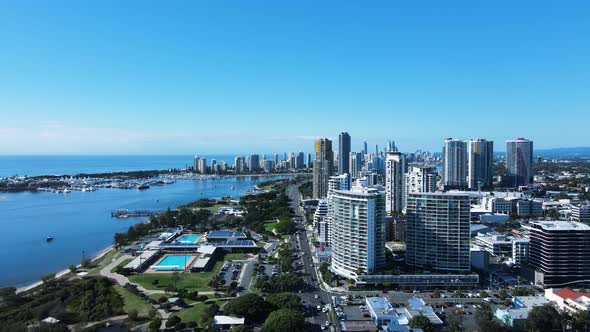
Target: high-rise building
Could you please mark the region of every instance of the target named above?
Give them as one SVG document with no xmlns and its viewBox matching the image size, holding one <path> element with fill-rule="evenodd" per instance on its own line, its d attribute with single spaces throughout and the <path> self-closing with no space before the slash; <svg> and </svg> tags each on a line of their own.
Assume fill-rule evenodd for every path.
<svg viewBox="0 0 590 332">
<path fill-rule="evenodd" d="M 383 193 L 375 188 L 361 187 L 354 187 L 349 191 L 335 191 L 332 196 L 333 204 L 332 213 L 331 248 L 332 246 L 331 267 L 332 271 L 346 278 L 356 278 L 358 274 L 372 273 L 385 264 L 385 201 Z"/>
<path fill-rule="evenodd" d="M 251 154 L 248 159 L 248 163 L 249 171 L 252 172 L 256 172 L 260 170 L 260 162 L 259 155 L 257 154 Z"/>
<path fill-rule="evenodd" d="M 244 171 L 244 158 L 240 156 L 236 156 L 234 160 L 234 169 L 236 173 L 243 173 Z"/>
<path fill-rule="evenodd" d="M 280 154 L 276 153 L 274 155 L 274 162 L 275 166 L 279 165 L 279 155 Z"/>
<path fill-rule="evenodd" d="M 216 174 L 217 172 L 217 163 L 216 159 L 211 159 L 211 163 L 210 170 L 211 168 L 211 173 Z"/>
<path fill-rule="evenodd" d="M 289 164 L 289 168 L 291 169 L 295 169 L 296 167 L 296 162 L 295 153 L 293 152 L 289 152 L 288 158 L 287 160 Z"/>
<path fill-rule="evenodd" d="M 478 190 L 482 188 L 486 189 L 491 187 L 493 183 L 493 141 L 488 141 L 484 139 L 478 139 L 474 140 L 467 141 L 468 147 L 468 165 L 467 180 L 469 189 L 474 190 Z"/>
<path fill-rule="evenodd" d="M 517 188 L 520 186 L 528 186 L 533 183 L 533 141 L 522 138 L 518 138 L 515 140 L 510 140 L 506 141 L 506 166 L 507 176 L 511 186 Z"/>
<path fill-rule="evenodd" d="M 199 170 L 199 156 L 195 156 L 193 159 L 193 171 L 197 172 L 198 174 Z"/>
<path fill-rule="evenodd" d="M 362 169 L 362 157 L 360 153 L 354 152 L 350 152 L 349 157 L 349 169 L 351 177 L 355 179 L 358 178 L 360 173 Z"/>
<path fill-rule="evenodd" d="M 408 197 L 406 212 L 406 260 L 407 264 L 422 268 L 461 273 L 466 273 L 470 271 L 470 201 L 469 196 L 449 193 L 410 193 Z"/>
<path fill-rule="evenodd" d="M 569 286 L 575 283 L 588 283 L 590 279 L 590 237 L 590 226 L 576 221 L 532 221 L 525 227 L 529 232 L 530 241 L 529 246 L 529 263 L 535 270 L 535 284 L 544 287 L 550 287 Z"/>
<path fill-rule="evenodd" d="M 312 157 L 311 153 L 308 153 L 307 155 L 307 159 L 306 168 L 311 169 L 313 164 Z"/>
<path fill-rule="evenodd" d="M 324 221 L 326 222 L 325 229 L 327 234 L 325 237 L 325 244 L 330 245 L 331 241 L 332 220 L 333 211 L 332 196 L 334 192 L 341 190 L 345 191 L 350 190 L 351 186 L 351 179 L 349 174 L 343 174 L 339 175 L 336 175 L 329 178 L 328 186 L 327 199 L 326 199 L 328 207 L 328 214 Z"/>
<path fill-rule="evenodd" d="M 227 163 L 226 161 L 222 161 L 221 164 L 220 168 L 221 172 L 225 173 L 226 171 L 227 173 L 228 167 Z"/>
<path fill-rule="evenodd" d="M 299 152 L 296 159 L 296 167 L 297 169 L 301 169 L 304 168 L 304 154 L 303 152 Z"/>
<path fill-rule="evenodd" d="M 406 167 L 404 154 L 397 152 L 387 152 L 385 162 L 385 184 L 386 212 L 389 214 L 402 212 L 405 200 L 405 175 Z"/>
<path fill-rule="evenodd" d="M 410 193 L 421 193 L 436 192 L 436 181 L 437 173 L 434 166 L 426 165 L 418 165 L 414 164 L 409 166 L 405 178 L 405 203 L 407 202 L 407 198 Z"/>
<path fill-rule="evenodd" d="M 363 155 L 367 155 L 368 153 L 368 147 L 366 139 L 364 140 L 363 141 Z"/>
<path fill-rule="evenodd" d="M 577 283 L 589 284 L 590 276 L 590 225 L 572 221 L 532 221 L 524 228 L 528 230 L 530 239 L 529 248 L 529 265 L 535 269 L 535 284 L 542 287 L 554 287 L 571 286 Z"/>
<path fill-rule="evenodd" d="M 332 147 L 332 141 L 326 138 L 322 139 L 315 140 L 314 146 L 315 158 L 313 164 L 313 196 L 316 200 L 327 196 L 329 178 L 333 172 L 334 157 Z"/>
<path fill-rule="evenodd" d="M 467 145 L 465 141 L 449 138 L 445 140 L 445 144 L 443 148 L 443 184 L 446 189 L 463 189 L 467 187 Z"/>
<path fill-rule="evenodd" d="M 207 172 L 207 159 L 204 157 L 199 159 L 199 168 L 198 172 L 204 174 L 208 173 Z"/>
<path fill-rule="evenodd" d="M 349 174 L 349 156 L 351 148 L 351 140 L 350 135 L 346 132 L 341 132 L 339 135 L 338 159 L 338 174 Z"/>
<path fill-rule="evenodd" d="M 314 214 L 314 226 L 317 230 L 319 242 L 323 245 L 328 245 L 329 237 L 328 215 L 328 203 L 326 199 L 322 199 L 318 201 L 318 206 Z"/>
</svg>

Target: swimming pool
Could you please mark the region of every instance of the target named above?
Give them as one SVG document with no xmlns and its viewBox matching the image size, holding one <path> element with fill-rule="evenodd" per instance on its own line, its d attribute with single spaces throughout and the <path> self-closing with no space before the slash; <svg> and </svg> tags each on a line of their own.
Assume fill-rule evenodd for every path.
<svg viewBox="0 0 590 332">
<path fill-rule="evenodd" d="M 187 244 L 193 244 L 197 242 L 197 241 L 200 237 L 200 235 L 196 234 L 186 234 L 179 237 L 175 240 L 176 243 Z"/>
<path fill-rule="evenodd" d="M 156 265 L 152 266 L 152 270 L 163 271 L 170 271 L 185 270 L 185 263 L 188 268 L 190 261 L 193 256 L 187 255 L 170 255 L 165 257 Z"/>
</svg>

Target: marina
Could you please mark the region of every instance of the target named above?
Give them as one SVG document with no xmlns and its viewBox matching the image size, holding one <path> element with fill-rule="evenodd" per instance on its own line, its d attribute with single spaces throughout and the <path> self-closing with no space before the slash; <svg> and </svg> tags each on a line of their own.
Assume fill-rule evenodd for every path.
<svg viewBox="0 0 590 332">
<path fill-rule="evenodd" d="M 212 181 L 188 180 L 178 180 L 171 184 L 160 186 L 151 186 L 149 190 L 117 190 L 113 188 L 102 188 L 92 192 L 72 191 L 67 194 L 54 194 L 47 192 L 34 192 L 0 193 L 0 209 L 3 213 L 0 224 L 7 233 L 12 234 L 0 243 L 0 257 L 5 267 L 0 275 L 0 286 L 24 286 L 37 281 L 44 275 L 65 269 L 72 264 L 80 264 L 82 257 L 82 251 L 86 252 L 86 257 L 94 255 L 113 243 L 114 233 L 126 231 L 133 224 L 144 221 L 146 217 L 114 219 L 110 213 L 119 209 L 153 211 L 164 211 L 203 198 L 219 198 L 229 196 L 239 198 L 261 181 L 287 177 L 286 176 L 250 177 L 243 177 L 225 177 Z M 56 239 L 52 241 L 47 241 L 48 235 Z"/>
</svg>

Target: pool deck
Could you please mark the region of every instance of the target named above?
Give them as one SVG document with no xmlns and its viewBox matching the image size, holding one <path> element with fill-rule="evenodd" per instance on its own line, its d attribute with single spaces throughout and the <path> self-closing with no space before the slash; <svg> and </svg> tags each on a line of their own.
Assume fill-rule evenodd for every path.
<svg viewBox="0 0 590 332">
<path fill-rule="evenodd" d="M 146 272 L 151 273 L 168 273 L 181 272 L 188 271 L 190 267 L 197 257 L 196 255 L 164 255 L 164 256 L 157 260 Z M 187 268 L 186 270 L 180 269 L 182 270 L 157 270 L 152 268 L 155 267 L 161 263 L 165 258 L 171 256 L 188 256 L 192 257 L 186 263 Z"/>
</svg>

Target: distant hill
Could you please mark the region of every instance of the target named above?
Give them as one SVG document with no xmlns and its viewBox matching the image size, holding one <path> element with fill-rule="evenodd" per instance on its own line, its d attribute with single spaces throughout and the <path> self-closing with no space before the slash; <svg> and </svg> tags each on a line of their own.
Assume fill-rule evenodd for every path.
<svg viewBox="0 0 590 332">
<path fill-rule="evenodd" d="M 545 149 L 535 150 L 534 153 L 535 156 L 549 157 L 551 158 L 562 157 L 560 158 L 567 157 L 590 157 L 590 147 L 569 147 L 567 148 L 563 148 Z"/>
</svg>

